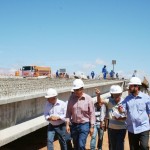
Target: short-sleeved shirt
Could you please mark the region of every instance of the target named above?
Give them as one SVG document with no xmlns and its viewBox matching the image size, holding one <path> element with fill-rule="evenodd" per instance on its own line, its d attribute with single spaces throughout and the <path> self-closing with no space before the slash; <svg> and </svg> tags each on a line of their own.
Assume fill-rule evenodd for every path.
<svg viewBox="0 0 150 150">
<path fill-rule="evenodd" d="M 104 100 L 105 101 L 108 113 L 109 124 L 109 128 L 114 129 L 126 129 L 126 127 L 125 120 L 116 120 L 114 116 L 113 115 L 113 111 L 118 108 L 118 105 L 123 101 L 122 97 L 119 103 L 116 103 L 114 99 L 110 97 L 109 98 Z"/>
<path fill-rule="evenodd" d="M 125 99 L 122 103 L 122 104 L 124 108 L 127 113 L 127 119 L 126 121 L 127 125 L 127 129 L 129 132 L 137 134 L 142 132 L 150 130 L 150 122 L 149 118 L 150 110 L 150 96 L 141 92 L 139 92 L 139 93 L 136 97 L 131 94 L 125 98 Z"/>
</svg>

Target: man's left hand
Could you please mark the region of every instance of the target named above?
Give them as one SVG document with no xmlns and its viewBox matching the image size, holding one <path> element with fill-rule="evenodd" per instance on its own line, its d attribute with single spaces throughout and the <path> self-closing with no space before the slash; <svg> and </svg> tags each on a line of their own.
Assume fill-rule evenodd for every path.
<svg viewBox="0 0 150 150">
<path fill-rule="evenodd" d="M 90 136 L 92 136 L 94 132 L 94 127 L 91 127 L 90 130 Z"/>
</svg>

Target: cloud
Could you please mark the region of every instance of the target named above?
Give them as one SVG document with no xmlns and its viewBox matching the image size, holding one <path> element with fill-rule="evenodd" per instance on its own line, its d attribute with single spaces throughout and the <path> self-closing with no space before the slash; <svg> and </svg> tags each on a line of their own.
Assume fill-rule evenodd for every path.
<svg viewBox="0 0 150 150">
<path fill-rule="evenodd" d="M 0 74 L 7 73 L 8 73 L 8 69 L 4 68 L 0 68 Z"/>
<path fill-rule="evenodd" d="M 83 64 L 83 68 L 88 69 L 93 69 L 100 65 L 107 65 L 109 63 L 107 63 L 103 60 L 99 59 L 95 59 L 97 60 L 93 61 L 93 63 L 89 63 Z"/>
<path fill-rule="evenodd" d="M 83 64 L 83 68 L 86 69 L 92 69 L 96 67 L 94 64 L 92 64 L 88 63 L 90 64 L 86 63 L 88 64 Z"/>
<path fill-rule="evenodd" d="M 122 70 L 117 70 L 116 73 L 118 73 L 120 79 L 121 78 L 130 79 L 133 73 L 134 72 L 128 71 L 130 72 L 125 72 Z"/>
<path fill-rule="evenodd" d="M 145 72 L 146 71 L 141 70 L 137 70 L 136 76 L 140 78 L 142 82 L 145 76 L 146 78 L 150 84 L 150 75 Z M 119 75 L 120 78 L 124 77 L 126 79 L 130 79 L 132 77 L 133 73 L 133 71 L 124 72 L 123 70 L 118 70 L 120 71 L 117 71 Z"/>
<path fill-rule="evenodd" d="M 8 68 L 0 68 L 0 74 L 11 75 L 11 74 L 14 75 L 16 70 L 17 69 L 11 68 L 12 69 Z"/>
<path fill-rule="evenodd" d="M 100 59 L 96 59 L 96 62 L 95 60 L 96 65 L 102 65 L 106 64 L 106 62 Z"/>
<path fill-rule="evenodd" d="M 98 69 L 104 66 L 103 65 L 107 65 L 109 64 L 104 61 L 104 60 L 97 58 L 99 59 L 97 59 L 90 63 L 85 63 L 81 62 L 81 63 L 77 65 L 81 67 L 79 68 L 84 71 L 82 72 L 86 72 L 88 75 L 90 71 L 91 73 L 92 69 L 93 71 L 100 70 Z M 101 64 L 102 66 L 100 67 Z"/>
</svg>

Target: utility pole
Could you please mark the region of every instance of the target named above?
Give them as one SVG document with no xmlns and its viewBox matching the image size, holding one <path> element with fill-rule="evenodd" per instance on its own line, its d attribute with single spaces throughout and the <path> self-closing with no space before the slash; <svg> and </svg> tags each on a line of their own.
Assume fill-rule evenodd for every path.
<svg viewBox="0 0 150 150">
<path fill-rule="evenodd" d="M 114 65 L 116 64 L 116 60 L 112 60 L 113 70 L 114 73 Z"/>
</svg>

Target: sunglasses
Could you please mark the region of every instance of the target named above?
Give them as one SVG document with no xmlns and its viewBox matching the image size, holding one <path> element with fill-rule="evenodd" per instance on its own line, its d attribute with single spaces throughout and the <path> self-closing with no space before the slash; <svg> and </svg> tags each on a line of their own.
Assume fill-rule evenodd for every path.
<svg viewBox="0 0 150 150">
<path fill-rule="evenodd" d="M 123 94 L 113 94 L 113 97 L 116 98 L 121 96 Z"/>
<path fill-rule="evenodd" d="M 133 87 L 137 87 L 139 85 L 129 85 Z"/>
</svg>

